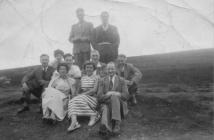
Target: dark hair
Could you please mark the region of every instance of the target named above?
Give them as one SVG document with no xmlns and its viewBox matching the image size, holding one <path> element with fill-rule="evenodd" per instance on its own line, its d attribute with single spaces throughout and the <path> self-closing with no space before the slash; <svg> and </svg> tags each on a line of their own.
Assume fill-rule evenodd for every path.
<svg viewBox="0 0 214 140">
<path fill-rule="evenodd" d="M 73 55 L 69 54 L 71 53 L 67 53 L 64 55 L 64 59 L 67 57 L 72 57 L 73 59 Z"/>
<path fill-rule="evenodd" d="M 75 10 L 77 11 L 75 12 L 81 12 L 79 11 L 84 12 L 84 9 L 83 8 L 79 8 Z"/>
<path fill-rule="evenodd" d="M 61 54 L 63 57 L 64 53 L 62 50 L 58 49 L 54 51 L 54 57 L 56 57 L 56 55 Z"/>
<path fill-rule="evenodd" d="M 46 54 L 42 54 L 41 53 L 40 58 L 44 56 L 50 57 Z"/>
<path fill-rule="evenodd" d="M 69 66 L 65 63 L 59 63 L 57 67 L 57 72 L 59 72 L 60 67 L 63 67 L 61 66 L 66 67 L 67 73 L 69 70 Z"/>
<path fill-rule="evenodd" d="M 94 62 L 90 61 L 86 61 L 83 66 L 84 71 L 85 70 L 87 65 L 92 65 L 94 70 L 96 70 L 96 66 Z"/>
</svg>

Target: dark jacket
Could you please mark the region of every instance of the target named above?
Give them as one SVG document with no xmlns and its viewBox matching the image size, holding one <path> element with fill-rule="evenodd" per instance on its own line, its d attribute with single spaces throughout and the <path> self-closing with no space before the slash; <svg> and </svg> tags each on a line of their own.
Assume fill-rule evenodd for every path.
<svg viewBox="0 0 214 140">
<path fill-rule="evenodd" d="M 22 82 L 22 83 L 26 83 L 30 89 L 40 88 L 43 87 L 47 87 L 50 81 L 54 71 L 54 68 L 50 66 L 49 65 L 46 72 L 43 71 L 43 67 L 41 66 L 39 66 L 39 67 L 29 73 L 28 73 L 23 77 Z"/>
</svg>

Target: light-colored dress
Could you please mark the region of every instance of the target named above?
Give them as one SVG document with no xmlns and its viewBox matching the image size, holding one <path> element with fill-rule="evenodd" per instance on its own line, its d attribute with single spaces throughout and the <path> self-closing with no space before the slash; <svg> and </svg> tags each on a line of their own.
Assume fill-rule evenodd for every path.
<svg viewBox="0 0 214 140">
<path fill-rule="evenodd" d="M 97 108 L 97 99 L 95 94 L 93 95 L 81 95 L 81 93 L 69 101 L 68 108 L 68 117 L 71 117 L 72 115 L 85 116 L 97 115 L 96 106 Z M 83 76 L 81 79 L 81 88 L 82 92 L 89 91 L 87 90 L 93 89 L 98 79 L 97 76 L 93 75 L 91 76 Z"/>
<path fill-rule="evenodd" d="M 75 92 L 75 87 L 74 89 L 75 81 L 75 80 L 69 77 L 68 77 L 64 79 L 60 77 L 58 77 L 52 80 L 51 81 L 48 87 L 47 87 L 42 95 L 42 104 L 43 114 L 43 118 L 51 119 L 61 121 L 64 119 L 67 113 L 68 97 L 71 92 Z"/>
</svg>

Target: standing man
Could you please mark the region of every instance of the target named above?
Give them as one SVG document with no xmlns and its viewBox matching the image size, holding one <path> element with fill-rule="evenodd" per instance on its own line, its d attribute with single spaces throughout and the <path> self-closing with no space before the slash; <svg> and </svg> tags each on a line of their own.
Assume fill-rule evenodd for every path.
<svg viewBox="0 0 214 140">
<path fill-rule="evenodd" d="M 78 8 L 76 11 L 77 19 L 78 17 L 79 22 L 73 25 L 72 28 L 69 39 L 70 42 L 73 43 L 73 53 L 75 61 L 75 63 L 79 65 L 80 69 L 81 68 L 85 61 L 90 59 L 90 52 L 91 48 L 90 47 L 92 36 L 93 28 L 93 24 L 84 20 L 84 15 L 85 17 L 84 11 L 82 8 Z"/>
<path fill-rule="evenodd" d="M 137 104 L 136 96 L 138 88 L 137 85 L 141 79 L 142 78 L 142 74 L 139 69 L 138 69 L 134 66 L 132 64 L 125 62 L 127 61 L 127 57 L 123 54 L 121 54 L 118 56 L 117 63 L 118 61 L 117 68 L 117 72 L 119 76 L 124 78 L 125 79 L 128 86 L 128 88 L 130 96 L 130 100 L 132 104 Z"/>
<path fill-rule="evenodd" d="M 17 113 L 21 113 L 29 110 L 29 106 L 31 94 L 32 94 L 38 98 L 40 99 L 41 95 L 44 90 L 48 85 L 54 71 L 54 68 L 48 66 L 49 62 L 49 56 L 46 54 L 42 54 L 40 57 L 41 66 L 40 66 L 31 72 L 25 75 L 22 81 L 23 97 L 22 96 L 23 102 L 24 100 L 23 107 L 20 109 L 19 109 Z"/>
<path fill-rule="evenodd" d="M 101 16 L 102 25 L 99 26 L 95 28 L 93 40 L 93 45 L 94 49 L 98 50 L 100 54 L 100 61 L 106 63 L 110 63 L 108 62 L 113 61 L 117 58 L 118 54 L 118 51 L 120 40 L 119 34 L 116 27 L 112 25 L 109 24 L 109 16 L 108 12 L 103 12 L 102 11 Z"/>
</svg>

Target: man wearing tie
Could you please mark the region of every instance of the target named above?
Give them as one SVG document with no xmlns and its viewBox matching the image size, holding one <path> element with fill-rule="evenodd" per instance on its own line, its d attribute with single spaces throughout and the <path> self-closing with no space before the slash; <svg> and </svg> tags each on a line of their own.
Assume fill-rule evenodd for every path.
<svg viewBox="0 0 214 140">
<path fill-rule="evenodd" d="M 24 104 L 23 102 L 23 107 L 20 109 L 19 109 L 17 113 L 21 113 L 29 110 L 30 109 L 29 106 L 30 101 L 31 93 L 35 96 L 40 99 L 41 95 L 44 90 L 48 85 L 54 71 L 54 68 L 48 66 L 49 62 L 49 56 L 45 54 L 42 54 L 40 57 L 41 66 L 40 66 L 31 72 L 26 74 L 23 79 L 22 81 L 23 97 L 22 97 Z"/>
<path fill-rule="evenodd" d="M 108 132 L 112 132 L 114 134 L 119 134 L 120 132 L 120 124 L 122 119 L 126 116 L 128 112 L 127 103 L 128 95 L 128 91 L 126 83 L 124 79 L 116 75 L 116 67 L 114 63 L 110 62 L 111 63 L 107 64 L 107 68 L 108 76 L 104 77 L 100 82 L 99 84 L 97 96 L 98 96 L 98 101 L 101 105 L 101 113 L 102 111 L 101 123 L 99 132 L 104 135 L 108 134 Z"/>
<path fill-rule="evenodd" d="M 73 53 L 76 65 L 77 63 L 79 67 L 82 68 L 82 66 L 85 62 L 85 61 L 90 59 L 90 52 L 91 48 L 90 46 L 92 38 L 93 28 L 93 24 L 84 20 L 84 15 L 85 17 L 84 11 L 82 8 L 78 8 L 76 11 L 77 19 L 78 17 L 79 22 L 73 25 L 72 28 L 69 39 L 70 42 L 73 43 Z"/>
<path fill-rule="evenodd" d="M 108 12 L 102 12 L 101 15 L 102 25 L 99 26 L 95 28 L 93 39 L 93 48 L 99 51 L 100 55 L 100 61 L 106 63 L 110 63 L 108 62 L 113 61 L 117 58 L 118 54 L 118 51 L 120 40 L 119 34 L 116 27 L 112 25 L 109 24 L 109 16 Z"/>
</svg>

